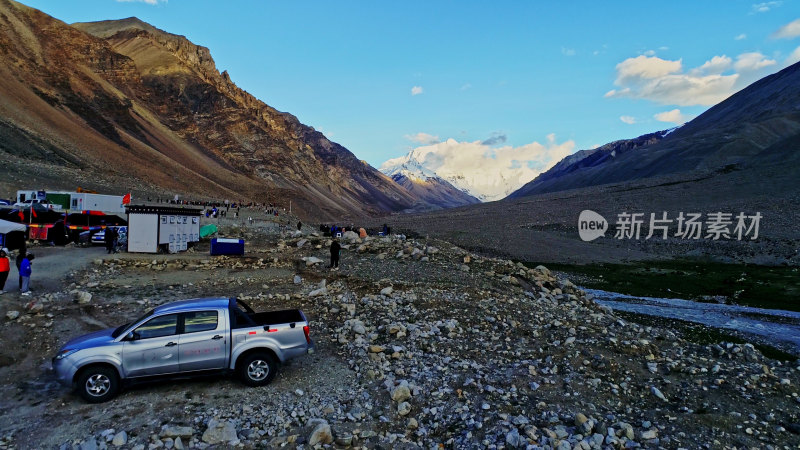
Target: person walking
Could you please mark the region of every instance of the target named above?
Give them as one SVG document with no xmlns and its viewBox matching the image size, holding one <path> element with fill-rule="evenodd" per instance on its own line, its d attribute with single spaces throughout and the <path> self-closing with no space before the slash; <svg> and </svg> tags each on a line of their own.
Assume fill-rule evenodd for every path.
<svg viewBox="0 0 800 450">
<path fill-rule="evenodd" d="M 341 246 L 338 239 L 333 239 L 330 248 L 331 258 L 331 262 L 329 267 L 333 270 L 338 270 Z"/>
<path fill-rule="evenodd" d="M 20 275 L 22 278 L 22 282 L 21 295 L 26 296 L 31 295 L 30 290 L 30 277 L 32 273 L 31 263 L 34 259 L 35 255 L 31 253 L 28 253 L 21 262 L 20 269 Z"/>
<path fill-rule="evenodd" d="M 109 254 L 113 253 L 114 249 L 114 244 L 116 237 L 116 232 L 114 228 L 110 227 L 106 227 L 104 234 L 104 240 L 108 255 Z"/>
<path fill-rule="evenodd" d="M 10 261 L 8 257 L 8 250 L 5 248 L 1 248 L 0 251 L 0 295 L 4 294 L 4 287 L 10 272 Z"/>
</svg>

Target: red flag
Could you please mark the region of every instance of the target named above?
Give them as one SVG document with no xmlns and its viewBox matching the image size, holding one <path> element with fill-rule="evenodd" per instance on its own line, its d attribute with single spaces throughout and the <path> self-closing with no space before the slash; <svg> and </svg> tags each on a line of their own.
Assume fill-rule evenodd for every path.
<svg viewBox="0 0 800 450">
<path fill-rule="evenodd" d="M 32 217 L 37 217 L 37 215 L 34 208 L 33 207 L 32 205 L 30 211 L 31 211 Z"/>
<path fill-rule="evenodd" d="M 129 193 L 124 196 L 123 195 L 122 203 L 123 205 L 132 203 L 131 202 L 131 193 Z"/>
<path fill-rule="evenodd" d="M 20 219 L 20 221 L 24 221 L 25 217 L 24 218 L 24 213 L 21 209 L 18 213 L 18 215 Z"/>
</svg>

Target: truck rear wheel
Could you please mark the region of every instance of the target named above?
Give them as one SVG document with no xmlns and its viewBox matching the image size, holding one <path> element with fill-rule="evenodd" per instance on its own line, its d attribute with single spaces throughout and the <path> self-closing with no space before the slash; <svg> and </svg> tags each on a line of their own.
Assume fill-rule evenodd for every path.
<svg viewBox="0 0 800 450">
<path fill-rule="evenodd" d="M 256 352 L 243 357 L 238 365 L 239 377 L 245 385 L 257 387 L 269 384 L 275 377 L 277 370 L 277 365 L 274 358 L 271 354 L 264 352 Z"/>
<path fill-rule="evenodd" d="M 116 396 L 119 390 L 119 378 L 115 370 L 109 367 L 99 366 L 94 366 L 83 370 L 77 378 L 77 386 L 78 394 L 85 400 L 90 403 L 100 403 L 105 402 Z"/>
</svg>

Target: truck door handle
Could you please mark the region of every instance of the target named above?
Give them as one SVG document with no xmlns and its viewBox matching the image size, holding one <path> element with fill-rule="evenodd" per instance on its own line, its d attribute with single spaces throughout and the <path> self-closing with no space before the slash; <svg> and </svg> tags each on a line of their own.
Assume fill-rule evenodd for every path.
<svg viewBox="0 0 800 450">
<path fill-rule="evenodd" d="M 177 345 L 175 342 L 170 342 L 166 344 L 165 347 L 171 347 Z"/>
<path fill-rule="evenodd" d="M 211 339 L 214 340 L 218 340 L 224 338 L 220 335 L 216 335 Z"/>
</svg>

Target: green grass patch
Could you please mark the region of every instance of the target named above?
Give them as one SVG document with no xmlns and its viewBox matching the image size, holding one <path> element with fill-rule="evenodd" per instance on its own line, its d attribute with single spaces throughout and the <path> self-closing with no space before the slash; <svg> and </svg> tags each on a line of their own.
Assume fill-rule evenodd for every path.
<svg viewBox="0 0 800 450">
<path fill-rule="evenodd" d="M 567 273 L 573 282 L 587 288 L 604 290 L 636 296 L 679 298 L 698 301 L 717 301 L 712 297 L 723 296 L 727 303 L 770 309 L 800 311 L 800 271 L 797 267 L 732 264 L 695 260 L 637 262 L 625 264 L 598 264 L 586 265 L 544 264 L 551 270 Z M 531 263 L 530 268 L 539 264 Z"/>
</svg>

